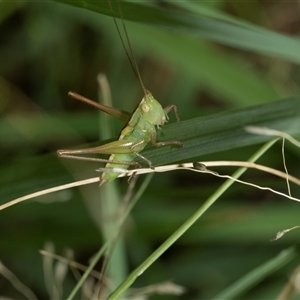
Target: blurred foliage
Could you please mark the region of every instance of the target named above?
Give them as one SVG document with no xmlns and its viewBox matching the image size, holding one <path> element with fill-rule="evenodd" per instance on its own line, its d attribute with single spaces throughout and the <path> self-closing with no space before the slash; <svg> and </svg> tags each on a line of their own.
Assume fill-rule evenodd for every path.
<svg viewBox="0 0 300 300">
<path fill-rule="evenodd" d="M 77 179 L 97 176 L 95 164 L 77 161 L 65 161 L 56 157 L 56 149 L 87 146 L 100 140 L 98 115 L 96 111 L 67 97 L 68 90 L 73 90 L 92 99 L 98 98 L 96 77 L 100 73 L 105 73 L 110 83 L 114 107 L 132 111 L 142 97 L 142 90 L 130 67 L 111 17 L 106 1 L 58 1 L 54 2 L 26 1 L 0 1 L 0 110 L 1 204 L 20 196 Z M 122 3 L 123 17 L 137 22 L 125 22 L 129 36 L 145 85 L 164 106 L 174 103 L 178 105 L 181 119 L 190 121 L 194 118 L 224 112 L 224 117 L 232 109 L 244 109 L 246 113 L 251 105 L 271 103 L 286 98 L 299 99 L 300 72 L 299 67 L 299 31 L 300 25 L 299 2 L 273 2 L 260 0 L 244 2 L 234 1 L 182 2 L 178 1 Z M 208 299 L 213 297 L 245 274 L 268 261 L 290 246 L 298 244 L 299 232 L 295 230 L 271 245 L 268 240 L 279 230 L 299 225 L 299 204 L 263 191 L 235 184 L 208 212 L 134 284 L 138 288 L 171 279 L 188 290 L 182 299 Z M 75 260 L 85 265 L 102 243 L 100 224 L 99 202 L 110 199 L 99 199 L 99 189 L 96 184 L 79 189 L 73 189 L 49 195 L 1 211 L 0 232 L 1 236 L 0 259 L 8 269 L 15 273 L 23 283 L 32 289 L 39 299 L 47 299 L 42 260 L 38 252 L 50 240 L 55 246 L 56 252 L 60 254 L 68 247 L 74 250 Z M 178 171 L 155 175 L 148 188 L 135 208 L 124 229 L 126 245 L 127 268 L 131 270 L 142 261 L 189 217 L 222 182 L 208 175 Z M 243 299 L 274 299 L 299 263 L 297 257 L 269 276 L 244 295 Z M 238 144 L 226 151 L 198 153 L 202 160 L 246 160 L 258 148 L 258 144 L 240 148 Z M 286 191 L 285 182 L 257 171 L 248 171 L 242 179 Z M 287 165 L 291 174 L 300 177 L 299 161 L 300 151 L 287 143 L 286 148 Z M 283 170 L 281 148 L 279 142 L 259 162 Z M 4 277 L 0 277 L 0 296 L 23 299 Z M 299 134 L 299 119 L 296 107 L 294 117 L 289 124 L 291 132 Z M 63 285 L 65 296 L 76 283 L 71 274 Z M 116 182 L 123 196 L 128 186 L 125 179 Z M 114 125 L 114 136 L 118 135 L 122 125 L 117 121 Z M 300 188 L 292 185 L 293 196 L 300 198 Z M 152 299 L 171 299 L 179 297 L 156 296 Z M 231 174 L 231 169 L 226 168 L 219 172 Z M 211 120 L 220 121 L 219 114 Z"/>
</svg>

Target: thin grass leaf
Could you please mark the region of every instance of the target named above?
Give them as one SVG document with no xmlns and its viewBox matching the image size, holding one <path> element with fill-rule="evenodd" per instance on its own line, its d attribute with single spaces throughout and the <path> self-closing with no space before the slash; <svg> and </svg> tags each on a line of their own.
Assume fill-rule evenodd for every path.
<svg viewBox="0 0 300 300">
<path fill-rule="evenodd" d="M 274 258 L 273 258 L 259 266 L 247 274 L 242 277 L 241 279 L 234 283 L 212 299 L 216 300 L 219 299 L 225 300 L 230 299 L 238 299 L 250 289 L 257 284 L 266 278 L 271 274 L 284 266 L 294 259 L 299 255 L 299 251 L 294 247 L 289 248 L 281 252 Z"/>
</svg>

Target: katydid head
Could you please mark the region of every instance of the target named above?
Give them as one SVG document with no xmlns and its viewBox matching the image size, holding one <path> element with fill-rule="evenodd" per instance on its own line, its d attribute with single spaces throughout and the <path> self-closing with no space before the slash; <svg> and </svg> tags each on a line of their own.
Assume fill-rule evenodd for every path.
<svg viewBox="0 0 300 300">
<path fill-rule="evenodd" d="M 144 98 L 142 100 L 139 105 L 139 110 L 144 119 L 148 121 L 150 123 L 157 126 L 162 125 L 167 121 L 165 113 L 160 103 L 154 98 L 150 92 L 148 92 Z"/>
</svg>

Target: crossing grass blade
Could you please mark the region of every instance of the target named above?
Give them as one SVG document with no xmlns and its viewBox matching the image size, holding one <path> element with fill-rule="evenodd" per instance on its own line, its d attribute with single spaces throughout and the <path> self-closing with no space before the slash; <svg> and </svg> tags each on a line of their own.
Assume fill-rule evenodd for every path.
<svg viewBox="0 0 300 300">
<path fill-rule="evenodd" d="M 196 118 L 164 126 L 163 131 L 159 132 L 157 140 L 178 139 L 183 142 L 184 147 L 180 149 L 170 146 L 163 148 L 159 148 L 149 147 L 141 153 L 151 160 L 154 166 L 172 163 L 182 161 L 194 161 L 201 160 L 201 156 L 211 153 L 215 153 L 231 149 L 235 149 L 264 142 L 273 138 L 271 137 L 248 134 L 244 129 L 245 126 L 250 125 L 263 126 L 286 132 L 292 135 L 300 134 L 300 118 L 299 113 L 300 101 L 300 97 L 296 97 L 279 101 L 251 107 L 221 113 L 203 117 Z M 45 178 L 43 186 L 44 188 L 65 183 L 70 180 L 61 169 L 59 164 L 54 156 L 35 157 L 29 164 L 35 166 L 39 170 L 41 165 L 45 166 L 50 165 L 39 172 L 45 173 L 39 180 Z M 14 179 L 11 183 L 15 188 L 13 189 L 8 180 L 10 172 L 13 168 L 9 166 L 2 173 L 1 178 L 4 188 L 1 189 L 0 196 L 5 199 L 9 200 L 5 195 L 10 194 L 10 197 L 16 197 L 24 194 L 36 191 L 41 187 L 30 183 L 31 178 L 22 172 L 16 175 L 20 176 L 19 180 Z M 60 121 L 58 120 L 57 126 L 52 126 L 49 136 L 57 134 L 64 136 L 64 129 L 60 127 Z M 85 176 L 96 176 L 99 174 L 93 171 L 99 166 L 96 164 L 88 164 L 90 169 L 88 173 L 82 171 Z M 27 127 L 32 130 L 31 122 L 35 123 L 34 119 L 24 121 L 23 128 L 25 132 Z M 5 123 L 1 127 L 3 131 L 12 133 L 14 128 Z M 80 129 L 85 120 L 77 117 L 74 125 Z M 97 125 L 90 119 L 90 130 L 97 132 Z M 37 136 L 44 127 L 42 119 L 39 127 L 35 128 Z M 15 163 L 19 165 L 20 170 L 26 168 L 27 163 L 22 167 L 19 162 Z M 81 167 L 86 163 L 75 162 Z M 16 187 L 18 181 L 20 186 Z M 49 120 L 45 120 L 46 124 Z"/>
<path fill-rule="evenodd" d="M 285 59 L 294 62 L 300 62 L 300 42 L 298 39 L 274 32 L 242 21 L 238 21 L 233 17 L 223 13 L 222 17 L 216 18 L 217 10 L 213 16 L 212 12 L 204 14 L 204 9 L 200 11 L 201 6 L 193 8 L 189 7 L 189 12 L 183 13 L 180 11 L 164 9 L 134 2 L 122 2 L 122 7 L 124 18 L 131 21 L 139 22 L 169 30 L 196 35 L 203 39 L 216 42 L 236 48 L 242 49 Z M 65 3 L 99 13 L 111 16 L 112 15 L 105 1 L 91 1 L 93 0 L 81 1 L 55 0 L 57 2 Z"/>
</svg>

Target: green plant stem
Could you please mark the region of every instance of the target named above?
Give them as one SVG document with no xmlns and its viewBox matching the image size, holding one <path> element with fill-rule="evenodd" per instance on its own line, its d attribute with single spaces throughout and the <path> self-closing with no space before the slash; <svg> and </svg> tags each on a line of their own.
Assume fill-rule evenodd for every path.
<svg viewBox="0 0 300 300">
<path fill-rule="evenodd" d="M 299 251 L 295 247 L 291 247 L 281 252 L 276 256 L 265 263 L 254 269 L 234 283 L 228 287 L 216 296 L 213 300 L 217 300 L 222 299 L 222 300 L 242 298 L 241 297 L 244 293 L 256 284 L 261 281 L 269 275 L 288 263 L 299 255 Z"/>
<path fill-rule="evenodd" d="M 117 218 L 121 201 L 121 197 L 116 181 L 109 185 L 105 185 L 99 189 L 99 202 L 101 207 L 97 214 L 101 221 L 101 230 L 105 242 L 110 240 L 110 239 L 118 229 L 118 222 Z M 124 240 L 121 234 L 119 234 L 118 238 L 113 245 L 110 246 L 105 256 L 102 272 L 107 274 L 113 284 L 116 285 L 120 284 L 126 277 L 127 271 L 127 265 L 126 260 Z M 98 101 L 107 106 L 112 106 L 111 94 L 109 84 L 105 75 L 99 74 L 97 77 L 99 87 L 98 90 Z M 99 113 L 99 131 L 100 135 L 98 139 L 107 138 L 113 135 L 113 128 L 112 119 L 106 114 Z M 102 292 L 105 296 L 106 289 Z"/>
<path fill-rule="evenodd" d="M 110 246 L 113 242 L 116 236 L 119 232 L 119 228 L 121 228 L 131 211 L 146 189 L 149 184 L 154 173 L 151 173 L 146 176 L 143 182 L 133 198 L 131 202 L 122 216 L 120 220 L 118 228 L 116 230 L 109 240 L 108 239 L 95 255 L 91 261 L 90 264 L 76 285 L 67 299 L 68 300 L 72 300 L 89 275 L 101 257 Z"/>
<path fill-rule="evenodd" d="M 136 279 L 139 276 L 149 267 L 171 246 L 202 216 L 208 209 L 234 182 L 234 180 L 229 179 L 224 182 L 216 192 L 211 195 L 201 207 L 187 220 L 156 250 L 138 267 L 130 274 L 127 278 L 108 298 L 108 300 L 116 299 L 124 293 L 131 285 Z M 248 161 L 253 163 L 275 143 L 277 139 L 264 144 Z M 248 168 L 240 168 L 231 176 L 234 178 L 239 178 Z"/>
</svg>

